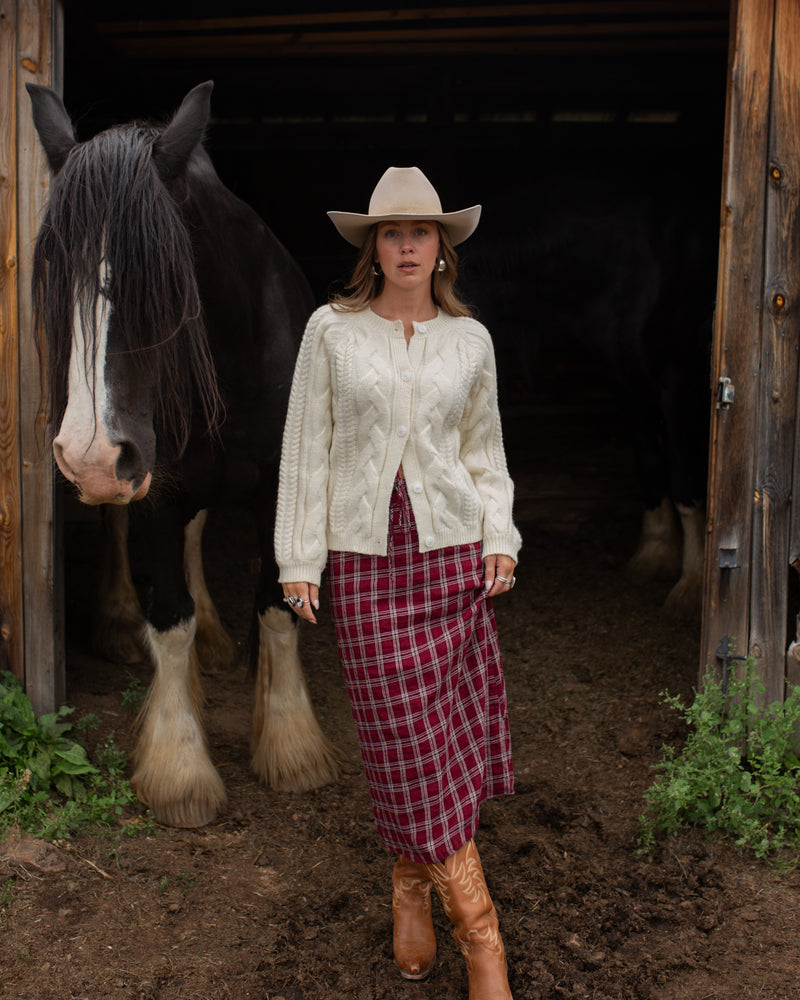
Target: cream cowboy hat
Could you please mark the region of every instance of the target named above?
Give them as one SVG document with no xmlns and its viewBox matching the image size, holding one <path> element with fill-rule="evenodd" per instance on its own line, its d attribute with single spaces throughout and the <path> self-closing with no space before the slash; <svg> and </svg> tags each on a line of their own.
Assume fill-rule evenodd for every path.
<svg viewBox="0 0 800 1000">
<path fill-rule="evenodd" d="M 341 235 L 349 242 L 358 247 L 362 245 L 371 226 L 377 222 L 405 219 L 438 221 L 445 226 L 453 243 L 457 244 L 468 238 L 477 227 L 482 207 L 478 205 L 456 212 L 444 213 L 436 190 L 418 167 L 391 167 L 386 170 L 373 191 L 367 214 L 331 211 L 327 213 Z"/>
</svg>

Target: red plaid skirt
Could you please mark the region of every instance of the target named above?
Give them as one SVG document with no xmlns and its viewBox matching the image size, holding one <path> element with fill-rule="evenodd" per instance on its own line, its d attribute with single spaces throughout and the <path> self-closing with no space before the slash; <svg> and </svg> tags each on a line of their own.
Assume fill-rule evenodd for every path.
<svg viewBox="0 0 800 1000">
<path fill-rule="evenodd" d="M 493 609 L 485 594 L 480 542 L 420 554 L 413 514 L 404 481 L 398 477 L 392 494 L 387 557 L 333 551 L 328 554 L 328 585 L 340 656 L 358 734 L 377 830 L 388 850 L 424 864 L 440 861 L 455 852 L 476 833 L 480 805 L 486 798 L 513 793 L 513 776 L 506 696 Z"/>
</svg>

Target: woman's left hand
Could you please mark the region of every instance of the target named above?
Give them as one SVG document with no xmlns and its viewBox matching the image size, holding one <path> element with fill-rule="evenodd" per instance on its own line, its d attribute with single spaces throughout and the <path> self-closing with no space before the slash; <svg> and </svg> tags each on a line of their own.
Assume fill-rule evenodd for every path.
<svg viewBox="0 0 800 1000">
<path fill-rule="evenodd" d="M 495 597 L 508 591 L 512 588 L 515 582 L 514 571 L 516 565 L 514 560 L 505 555 L 492 554 L 484 557 L 485 572 L 484 577 L 486 591 L 488 596 Z"/>
</svg>

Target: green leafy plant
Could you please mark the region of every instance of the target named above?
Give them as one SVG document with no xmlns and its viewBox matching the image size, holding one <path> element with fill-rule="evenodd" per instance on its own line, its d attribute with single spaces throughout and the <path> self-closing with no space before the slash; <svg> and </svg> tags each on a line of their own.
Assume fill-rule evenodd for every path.
<svg viewBox="0 0 800 1000">
<path fill-rule="evenodd" d="M 58 711 L 37 717 L 18 680 L 6 671 L 0 677 L 0 834 L 12 826 L 46 839 L 61 838 L 97 826 L 117 829 L 126 811 L 139 806 L 135 794 L 124 776 L 125 754 L 114 744 L 113 733 L 97 748 L 95 763 L 90 760 L 85 746 L 73 737 L 80 731 L 98 727 L 99 719 L 87 715 L 74 726 L 66 718 L 74 710 L 63 705 Z"/>
<path fill-rule="evenodd" d="M 732 838 L 737 845 L 753 852 L 757 857 L 776 856 L 781 851 L 795 863 L 800 863 L 800 760 L 797 753 L 800 736 L 800 686 L 790 691 L 786 700 L 764 707 L 756 700 L 765 690 L 756 674 L 754 661 L 747 659 L 741 677 L 732 679 L 725 692 L 719 679 L 707 674 L 691 705 L 685 706 L 676 695 L 662 694 L 663 701 L 680 714 L 688 725 L 688 736 L 680 753 L 665 745 L 661 762 L 655 768 L 662 773 L 645 793 L 646 809 L 640 817 L 639 847 L 648 852 L 655 846 L 657 831 L 669 834 L 688 824 Z"/>
</svg>

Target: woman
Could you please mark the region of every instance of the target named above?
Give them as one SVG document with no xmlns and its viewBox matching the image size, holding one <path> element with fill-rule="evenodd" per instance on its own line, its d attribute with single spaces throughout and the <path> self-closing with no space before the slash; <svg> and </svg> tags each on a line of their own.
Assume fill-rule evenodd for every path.
<svg viewBox="0 0 800 1000">
<path fill-rule="evenodd" d="M 419 168 L 388 168 L 373 193 L 367 214 L 328 212 L 341 235 L 361 250 L 349 287 L 311 316 L 298 356 L 284 434 L 276 527 L 276 555 L 286 603 L 301 617 L 315 623 L 320 579 L 326 564 L 332 613 L 378 831 L 388 849 L 399 856 L 393 872 L 394 956 L 405 979 L 423 979 L 434 965 L 436 946 L 430 908 L 430 889 L 435 886 L 467 961 L 471 1000 L 510 999 L 503 944 L 473 839 L 482 800 L 514 791 L 505 689 L 490 599 L 512 588 L 520 536 L 512 521 L 513 488 L 503 451 L 491 338 L 454 293 L 458 244 L 477 227 L 481 206 L 444 214 L 436 191 Z"/>
</svg>

